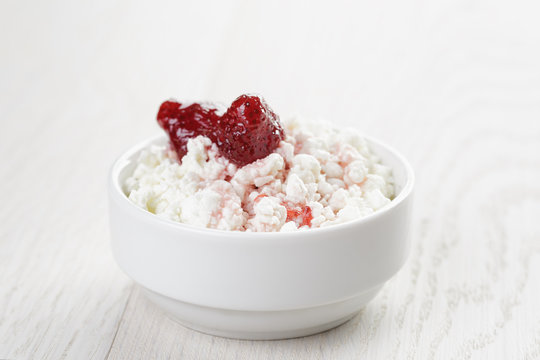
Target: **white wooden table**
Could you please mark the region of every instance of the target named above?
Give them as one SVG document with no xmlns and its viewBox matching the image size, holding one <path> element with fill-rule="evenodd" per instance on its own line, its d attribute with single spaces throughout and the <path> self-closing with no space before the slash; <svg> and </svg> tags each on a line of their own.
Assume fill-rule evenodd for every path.
<svg viewBox="0 0 540 360">
<path fill-rule="evenodd" d="M 248 1 L 202 3 L 105 1 L 1 1 L 0 5 L 0 359 L 167 359 L 540 359 L 540 27 L 538 2 L 470 0 L 433 2 L 413 1 L 367 2 L 361 5 L 272 2 L 264 5 Z M 352 125 L 399 148 L 413 163 L 417 177 L 412 254 L 407 264 L 362 313 L 341 327 L 319 335 L 293 340 L 265 342 L 236 341 L 199 334 L 175 324 L 142 297 L 138 289 L 116 266 L 110 252 L 105 185 L 106 173 L 114 158 L 126 147 L 158 131 L 154 118 L 159 102 L 167 98 L 205 99 L 229 102 L 243 92 L 261 92 L 280 115 L 296 113 Z"/>
</svg>

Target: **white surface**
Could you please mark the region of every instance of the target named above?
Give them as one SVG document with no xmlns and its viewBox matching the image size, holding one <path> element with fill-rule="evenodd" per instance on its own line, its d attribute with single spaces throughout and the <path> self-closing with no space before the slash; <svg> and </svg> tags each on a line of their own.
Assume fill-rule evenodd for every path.
<svg viewBox="0 0 540 360">
<path fill-rule="evenodd" d="M 182 322 L 208 333 L 246 339 L 279 339 L 309 335 L 319 331 L 327 330 L 360 310 L 403 265 L 410 251 L 410 224 L 414 176 L 411 167 L 402 156 L 374 140 L 366 141 L 373 152 L 379 156 L 380 161 L 393 169 L 397 197 L 389 204 L 375 213 L 358 220 L 308 231 L 256 233 L 207 229 L 179 223 L 150 213 L 130 201 L 124 193 L 123 186 L 138 164 L 141 152 L 153 146 L 164 143 L 165 137 L 159 135 L 136 145 L 120 156 L 111 169 L 109 180 L 109 214 L 112 250 L 118 265 L 135 281 L 153 292 L 149 292 L 153 301 L 170 311 Z"/>
<path fill-rule="evenodd" d="M 387 359 L 533 359 L 540 358 L 540 228 L 537 217 L 540 212 L 540 44 L 539 2 L 530 1 L 412 1 L 371 2 L 353 6 L 272 2 L 262 5 L 251 2 L 223 3 L 137 3 L 124 1 L 62 2 L 3 1 L 0 6 L 0 200 L 0 358 L 18 359 L 145 358 L 222 359 L 339 359 L 354 358 Z M 356 123 L 366 132 L 395 146 L 409 158 L 417 174 L 412 255 L 408 263 L 361 315 L 333 331 L 308 338 L 275 342 L 243 342 L 206 336 L 180 327 L 147 302 L 114 264 L 109 247 L 105 179 L 110 163 L 122 150 L 158 131 L 153 119 L 160 101 L 169 97 L 230 101 L 244 90 L 261 92 L 277 112 L 322 116 L 336 122 Z"/>
</svg>

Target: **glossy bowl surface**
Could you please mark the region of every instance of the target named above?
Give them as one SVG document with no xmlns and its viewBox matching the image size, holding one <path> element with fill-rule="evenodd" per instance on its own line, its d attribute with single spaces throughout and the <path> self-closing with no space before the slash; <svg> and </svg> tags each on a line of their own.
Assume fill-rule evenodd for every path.
<svg viewBox="0 0 540 360">
<path fill-rule="evenodd" d="M 158 136 L 140 143 L 121 155 L 111 168 L 109 179 L 110 224 L 114 257 L 119 265 L 132 279 L 143 287 L 149 298 L 182 324 L 208 334 L 247 339 L 275 339 L 303 336 L 323 331 L 336 326 L 352 317 L 375 296 L 384 284 L 402 267 L 409 253 L 409 228 L 414 176 L 410 165 L 398 152 L 374 139 L 367 138 L 370 147 L 393 171 L 397 195 L 390 204 L 370 215 L 348 223 L 303 231 L 280 233 L 235 232 L 200 228 L 167 220 L 150 213 L 131 203 L 122 190 L 122 184 L 133 171 L 140 151 L 148 146 L 166 141 L 165 136 Z"/>
</svg>

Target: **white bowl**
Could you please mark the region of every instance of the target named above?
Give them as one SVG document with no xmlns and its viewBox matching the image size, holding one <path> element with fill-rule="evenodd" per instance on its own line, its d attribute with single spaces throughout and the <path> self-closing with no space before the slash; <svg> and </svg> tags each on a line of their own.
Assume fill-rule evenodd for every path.
<svg viewBox="0 0 540 360">
<path fill-rule="evenodd" d="M 167 220 L 146 211 L 131 203 L 122 190 L 122 183 L 133 172 L 140 150 L 153 144 L 166 142 L 164 135 L 140 143 L 121 155 L 111 169 L 109 183 L 110 223 L 113 253 L 118 264 L 132 279 L 143 287 L 148 297 L 174 318 L 186 326 L 205 333 L 241 339 L 279 339 L 309 335 L 330 329 L 350 319 L 376 295 L 384 284 L 402 267 L 408 255 L 410 244 L 408 233 L 414 176 L 411 167 L 399 153 L 375 140 L 368 139 L 371 149 L 393 170 L 397 196 L 385 207 L 370 215 L 348 223 L 303 231 L 280 233 L 235 232 L 199 228 Z"/>
</svg>

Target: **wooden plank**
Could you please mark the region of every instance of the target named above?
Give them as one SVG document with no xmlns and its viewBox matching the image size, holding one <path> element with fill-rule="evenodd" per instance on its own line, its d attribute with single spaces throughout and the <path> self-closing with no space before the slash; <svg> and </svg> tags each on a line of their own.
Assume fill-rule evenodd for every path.
<svg viewBox="0 0 540 360">
<path fill-rule="evenodd" d="M 266 14 L 257 18 L 237 15 L 231 37 L 239 40 L 223 50 L 219 72 L 209 97 L 225 99 L 246 88 L 260 88 L 284 114 L 297 110 L 308 115 L 355 125 L 392 143 L 409 157 L 417 173 L 416 207 L 413 222 L 413 250 L 409 262 L 363 313 L 342 327 L 314 337 L 272 342 L 249 342 L 212 337 L 188 330 L 169 320 L 135 291 L 111 351 L 111 358 L 314 359 L 373 358 L 409 359 L 452 358 L 535 358 L 539 351 L 540 312 L 536 307 L 540 292 L 539 230 L 536 219 L 540 210 L 540 136 L 538 96 L 540 92 L 540 53 L 531 47 L 540 39 L 533 20 L 523 8 L 495 7 L 450 8 L 437 4 L 427 7 L 423 16 L 409 3 L 388 8 L 374 6 L 367 14 L 343 11 L 331 28 L 316 26 L 321 18 L 330 19 L 344 9 L 313 6 L 303 9 L 306 18 L 297 18 L 298 8 L 285 13 L 278 5 L 248 5 L 245 11 Z M 368 17 L 379 12 L 390 26 L 386 28 Z M 262 56 L 267 52 L 285 54 L 284 58 Z M 353 48 L 356 41 L 363 46 L 361 50 Z M 282 27 L 271 27 L 278 18 Z M 508 22 L 504 29 L 498 24 Z"/>
<path fill-rule="evenodd" d="M 0 61 L 0 310 L 0 358 L 57 358 L 310 359 L 378 358 L 391 359 L 471 359 L 484 358 L 533 359 L 540 358 L 540 226 L 540 104 L 540 27 L 536 17 L 540 5 L 532 2 L 495 3 L 484 1 L 381 3 L 360 6 L 239 2 L 232 4 L 219 3 L 151 4 L 102 1 L 72 4 L 59 1 L 33 5 L 31 12 L 24 3 L 1 4 L 0 39 L 5 46 Z M 339 124 L 354 125 L 402 150 L 416 169 L 417 185 L 413 230 L 414 244 L 409 262 L 362 313 L 343 326 L 323 334 L 300 339 L 265 342 L 238 341 L 207 336 L 181 327 L 148 302 L 114 264 L 108 243 L 105 173 L 116 155 L 127 146 L 158 131 L 152 121 L 158 102 L 167 97 L 229 101 L 244 91 L 260 91 L 283 117 L 297 111 L 311 118 L 323 117 Z"/>
<path fill-rule="evenodd" d="M 54 1 L 44 4 L 12 3 L 0 4 L 0 42 L 3 46 L 0 61 L 0 196 L 2 203 L 0 210 L 0 359 L 57 359 L 61 358 L 102 359 L 107 356 L 132 287 L 131 281 L 117 268 L 110 251 L 107 212 L 106 177 L 114 158 L 129 145 L 154 131 L 155 108 L 161 99 L 172 94 L 199 96 L 206 79 L 199 71 L 212 66 L 219 40 L 201 50 L 178 81 L 170 81 L 171 69 L 177 68 L 183 52 L 167 58 L 166 53 L 211 37 L 227 18 L 227 10 L 208 17 L 209 25 L 191 40 L 182 41 L 196 24 L 178 21 L 176 14 L 168 11 L 148 12 L 146 4 L 131 5 L 125 1 L 99 1 L 74 4 L 62 1 Z M 142 103 L 132 89 L 161 88 Z M 204 4 L 187 4 L 180 10 L 202 13 Z M 145 65 L 146 61 L 164 63 L 150 72 Z M 175 35 L 177 43 L 164 41 L 163 31 Z M 162 86 L 167 81 L 172 87 Z"/>
</svg>

